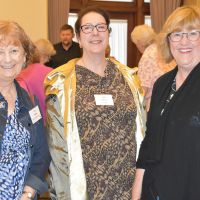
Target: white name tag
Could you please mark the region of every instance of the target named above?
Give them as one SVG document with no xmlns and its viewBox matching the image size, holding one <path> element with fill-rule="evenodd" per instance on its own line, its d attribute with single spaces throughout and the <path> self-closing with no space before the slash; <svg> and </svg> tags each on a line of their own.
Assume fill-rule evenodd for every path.
<svg viewBox="0 0 200 200">
<path fill-rule="evenodd" d="M 38 106 L 35 106 L 34 108 L 29 111 L 29 114 L 31 118 L 33 125 L 35 123 L 42 118 L 40 111 Z"/>
<path fill-rule="evenodd" d="M 97 105 L 114 105 L 114 104 L 113 100 L 112 95 L 108 94 L 95 94 L 94 96 L 96 104 Z"/>
</svg>

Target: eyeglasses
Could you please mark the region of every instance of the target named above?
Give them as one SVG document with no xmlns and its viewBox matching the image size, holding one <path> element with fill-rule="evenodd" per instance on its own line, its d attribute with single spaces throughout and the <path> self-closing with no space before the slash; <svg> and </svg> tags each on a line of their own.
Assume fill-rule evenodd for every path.
<svg viewBox="0 0 200 200">
<path fill-rule="evenodd" d="M 182 40 L 184 34 L 185 36 L 186 34 L 187 39 L 191 41 L 197 41 L 199 39 L 200 35 L 200 31 L 192 31 L 187 33 L 183 32 L 174 32 L 170 34 L 168 35 L 170 36 L 168 36 L 171 41 L 174 42 L 178 42 Z"/>
<path fill-rule="evenodd" d="M 96 28 L 98 32 L 106 32 L 108 29 L 108 25 L 106 24 L 101 23 L 101 24 L 94 25 L 90 24 L 83 25 L 80 27 L 83 33 L 87 34 L 91 33 L 94 29 L 95 28 Z M 110 32 L 110 27 L 109 30 Z"/>
</svg>

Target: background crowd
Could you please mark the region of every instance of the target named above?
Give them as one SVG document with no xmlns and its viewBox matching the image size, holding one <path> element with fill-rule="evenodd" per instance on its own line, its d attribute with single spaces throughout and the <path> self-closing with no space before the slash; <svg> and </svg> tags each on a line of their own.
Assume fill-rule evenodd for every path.
<svg viewBox="0 0 200 200">
<path fill-rule="evenodd" d="M 161 31 L 157 34 L 149 25 L 141 25 L 134 27 L 130 38 L 142 55 L 137 67 L 129 68 L 114 58 L 110 53 L 109 37 L 112 31 L 108 13 L 103 9 L 96 7 L 87 7 L 80 11 L 74 27 L 64 24 L 60 29 L 60 42 L 54 45 L 48 39 L 39 39 L 33 43 L 19 23 L 8 21 L 0 21 L 0 159 L 0 199 L 9 200 L 20 200 L 37 199 L 43 193 L 48 191 L 51 199 L 64 200 L 101 200 L 105 199 L 120 200 L 192 200 L 200 198 L 200 191 L 198 187 L 200 178 L 199 170 L 200 160 L 198 155 L 200 148 L 199 138 L 200 122 L 199 90 L 200 86 L 199 76 L 200 70 L 200 9 L 196 6 L 182 6 L 173 11 L 164 24 Z M 138 135 L 144 139 L 139 149 Z M 77 42 L 72 41 L 76 33 Z"/>
</svg>

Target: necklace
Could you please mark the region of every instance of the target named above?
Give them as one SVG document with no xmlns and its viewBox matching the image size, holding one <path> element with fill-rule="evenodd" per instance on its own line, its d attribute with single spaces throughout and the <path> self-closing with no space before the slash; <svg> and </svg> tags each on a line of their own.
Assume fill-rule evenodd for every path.
<svg viewBox="0 0 200 200">
<path fill-rule="evenodd" d="M 175 94 L 176 92 L 176 78 L 174 78 L 173 83 L 172 83 L 170 92 L 167 99 L 166 98 L 165 104 L 162 110 L 161 111 L 160 115 L 162 115 L 166 108 L 168 104 L 171 100 Z"/>
</svg>

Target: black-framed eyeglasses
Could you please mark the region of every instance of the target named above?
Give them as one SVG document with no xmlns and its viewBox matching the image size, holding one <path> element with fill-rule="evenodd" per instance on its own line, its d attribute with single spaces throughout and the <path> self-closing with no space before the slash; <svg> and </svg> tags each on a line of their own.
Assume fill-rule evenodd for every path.
<svg viewBox="0 0 200 200">
<path fill-rule="evenodd" d="M 197 41 L 200 37 L 200 30 L 195 30 L 193 31 L 185 33 L 187 32 L 174 32 L 170 33 L 168 37 L 169 37 L 169 39 L 173 42 L 177 42 L 181 41 L 184 35 L 186 35 L 187 39 L 191 41 Z"/>
<path fill-rule="evenodd" d="M 98 32 L 105 32 L 109 29 L 110 32 L 110 29 L 107 24 L 101 23 L 102 24 L 92 25 L 94 24 L 89 24 L 83 25 L 80 27 L 83 33 L 87 34 L 91 33 L 94 29 L 95 28 L 96 28 Z"/>
</svg>

